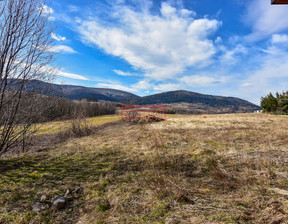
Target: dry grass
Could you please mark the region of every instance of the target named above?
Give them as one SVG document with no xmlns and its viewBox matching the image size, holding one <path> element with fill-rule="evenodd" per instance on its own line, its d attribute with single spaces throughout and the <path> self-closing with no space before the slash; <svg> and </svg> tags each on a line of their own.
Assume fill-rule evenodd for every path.
<svg viewBox="0 0 288 224">
<path fill-rule="evenodd" d="M 288 189 L 288 155 L 287 151 L 288 141 L 288 118 L 262 114 L 237 114 L 235 115 L 221 115 L 187 116 L 172 115 L 164 122 L 132 125 L 128 123 L 117 123 L 99 128 L 93 135 L 68 140 L 41 152 L 29 152 L 22 156 L 0 161 L 0 223 L 146 223 L 287 223 L 288 199 L 286 194 Z M 49 210 L 38 213 L 31 211 L 30 207 L 32 202 L 44 194 L 51 198 L 57 194 L 64 194 L 67 188 L 83 187 L 83 194 L 76 198 L 72 198 L 65 209 L 57 212 Z"/>
<path fill-rule="evenodd" d="M 67 130 L 67 122 L 69 122 L 70 121 L 65 122 L 61 121 L 58 121 L 54 122 L 48 122 L 43 125 L 44 124 L 37 124 L 35 128 L 39 129 L 37 133 L 37 135 L 55 134 L 56 133 L 58 132 Z M 106 115 L 104 116 L 100 116 L 91 118 L 87 118 L 87 122 L 88 122 L 93 126 L 97 125 L 101 125 L 107 123 L 120 120 L 119 116 L 117 115 Z"/>
</svg>

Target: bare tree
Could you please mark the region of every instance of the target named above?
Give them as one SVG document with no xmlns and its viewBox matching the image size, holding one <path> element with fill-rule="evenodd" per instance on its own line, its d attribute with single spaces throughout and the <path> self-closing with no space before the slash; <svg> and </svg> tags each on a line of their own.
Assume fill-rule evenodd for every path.
<svg viewBox="0 0 288 224">
<path fill-rule="evenodd" d="M 44 111 L 46 97 L 41 94 L 46 91 L 45 86 L 36 80 L 49 81 L 55 72 L 54 68 L 51 65 L 55 57 L 53 50 L 53 40 L 51 36 L 54 26 L 51 20 L 51 10 L 46 4 L 45 0 L 0 0 L 0 155 L 7 151 L 16 144 L 23 143 L 25 139 L 32 131 L 32 124 L 36 122 Z"/>
</svg>

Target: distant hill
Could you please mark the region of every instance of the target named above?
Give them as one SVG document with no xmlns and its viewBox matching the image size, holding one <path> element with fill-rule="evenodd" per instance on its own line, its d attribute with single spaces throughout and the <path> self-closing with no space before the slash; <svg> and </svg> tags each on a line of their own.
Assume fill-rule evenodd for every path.
<svg viewBox="0 0 288 224">
<path fill-rule="evenodd" d="M 228 97 L 208 95 L 198 93 L 184 90 L 166 92 L 142 97 L 136 95 L 131 93 L 119 90 L 104 88 L 97 88 L 69 85 L 52 84 L 34 80 L 33 85 L 45 85 L 48 92 L 54 95 L 74 100 L 85 99 L 100 100 L 116 102 L 127 104 L 139 104 L 143 105 L 152 104 L 169 104 L 169 109 L 174 109 L 178 112 L 185 113 L 185 111 L 188 113 L 222 113 L 245 112 L 252 112 L 261 109 L 261 107 L 242 99 L 233 97 Z"/>
<path fill-rule="evenodd" d="M 119 90 L 103 88 L 96 88 L 79 86 L 69 85 L 58 85 L 54 84 L 57 88 L 59 94 L 66 98 L 75 100 L 80 99 L 92 99 L 94 98 L 98 100 L 112 101 L 115 102 L 128 103 L 132 101 L 137 102 L 141 97 L 138 96 L 134 94 Z"/>
<path fill-rule="evenodd" d="M 243 100 L 238 98 L 208 95 L 193 92 L 182 90 L 178 90 L 180 91 L 174 91 L 161 93 L 153 95 L 142 97 L 140 100 L 141 104 L 158 104 L 162 103 L 166 104 L 177 103 L 200 103 L 212 106 L 253 106 L 251 107 L 259 108 L 260 107 L 245 100 Z"/>
</svg>

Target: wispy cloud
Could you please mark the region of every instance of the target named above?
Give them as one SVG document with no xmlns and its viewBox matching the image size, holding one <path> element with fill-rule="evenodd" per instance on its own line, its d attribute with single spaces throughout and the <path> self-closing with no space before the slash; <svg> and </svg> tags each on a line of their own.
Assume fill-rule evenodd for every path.
<svg viewBox="0 0 288 224">
<path fill-rule="evenodd" d="M 282 49 L 274 47 L 269 47 L 274 49 L 273 50 L 267 49 L 266 54 L 256 56 L 256 62 L 259 65 L 254 69 L 245 72 L 243 81 L 239 84 L 239 89 L 234 89 L 240 96 L 248 98 L 254 102 L 259 104 L 260 97 L 265 95 L 269 92 L 274 92 L 283 90 L 287 90 L 288 82 L 288 55 L 286 51 Z"/>
<path fill-rule="evenodd" d="M 77 53 L 72 47 L 64 45 L 58 45 L 56 46 L 52 46 L 48 49 L 46 50 L 53 52 L 61 53 L 65 53 L 72 54 Z"/>
<path fill-rule="evenodd" d="M 134 73 L 126 72 L 119 70 L 113 70 L 117 75 L 124 76 L 139 76 L 139 74 Z"/>
<path fill-rule="evenodd" d="M 108 54 L 122 58 L 136 69 L 145 73 L 145 77 L 155 80 L 163 80 L 172 78 L 184 72 L 188 67 L 200 65 L 207 62 L 214 55 L 216 51 L 213 40 L 208 37 L 215 32 L 221 25 L 220 21 L 206 18 L 194 19 L 195 12 L 174 7 L 167 3 L 162 3 L 161 8 L 161 14 L 152 14 L 149 9 L 149 4 L 145 5 L 145 8 L 139 11 L 122 4 L 116 6 L 109 11 L 109 15 L 113 16 L 114 22 L 112 23 L 96 16 L 86 20 L 79 20 L 77 29 L 81 36 L 84 43 L 103 49 Z"/>
<path fill-rule="evenodd" d="M 192 76 L 185 76 L 180 79 L 181 82 L 187 86 L 192 87 L 206 87 L 217 84 L 221 84 L 225 83 L 226 79 L 225 77 L 215 78 L 209 76 L 201 75 L 194 75 Z"/>
<path fill-rule="evenodd" d="M 129 87 L 119 84 L 109 83 L 98 83 L 97 86 L 100 87 L 114 89 L 121 90 L 129 92 L 137 92 L 137 89 L 136 89 Z"/>
<path fill-rule="evenodd" d="M 271 5 L 271 0 L 252 0 L 247 3 L 247 10 L 243 17 L 244 21 L 252 28 L 252 33 L 246 36 L 247 41 L 256 41 L 261 40 L 267 38 L 270 34 L 278 33 L 288 28 L 288 24 L 286 18 L 288 14 L 288 5 Z"/>
<path fill-rule="evenodd" d="M 56 74 L 59 76 L 61 76 L 73 79 L 84 80 L 89 80 L 89 79 L 83 76 L 71 73 L 61 71 Z"/>
<path fill-rule="evenodd" d="M 154 89 L 153 87 L 154 91 L 158 92 L 169 91 L 177 90 L 181 89 L 181 85 L 180 84 L 170 83 L 162 83 L 164 84 L 159 84 L 155 86 L 154 85 Z"/>
</svg>

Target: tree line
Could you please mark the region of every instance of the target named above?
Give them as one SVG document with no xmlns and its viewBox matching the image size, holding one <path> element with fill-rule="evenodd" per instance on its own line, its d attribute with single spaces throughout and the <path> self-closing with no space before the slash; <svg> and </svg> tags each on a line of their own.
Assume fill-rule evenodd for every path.
<svg viewBox="0 0 288 224">
<path fill-rule="evenodd" d="M 267 112 L 277 114 L 288 114 L 288 91 L 283 91 L 282 93 L 276 92 L 276 94 L 274 96 L 271 92 L 264 97 L 261 98 L 261 107 L 262 107 L 264 112 Z"/>
<path fill-rule="evenodd" d="M 116 103 L 107 101 L 91 102 L 86 99 L 78 100 L 73 100 L 62 98 L 52 97 L 48 97 L 50 98 L 48 101 L 49 106 L 43 114 L 39 122 L 44 122 L 56 120 L 70 119 L 76 116 L 87 117 L 91 117 L 104 115 L 115 114 L 117 109 L 116 107 Z"/>
</svg>

